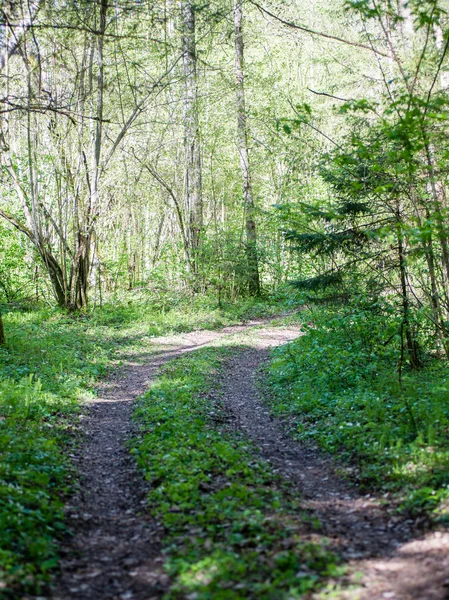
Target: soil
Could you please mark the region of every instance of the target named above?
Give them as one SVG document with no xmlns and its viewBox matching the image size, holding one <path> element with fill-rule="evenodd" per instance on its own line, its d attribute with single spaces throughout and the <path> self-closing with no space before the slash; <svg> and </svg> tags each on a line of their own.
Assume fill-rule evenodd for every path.
<svg viewBox="0 0 449 600">
<path fill-rule="evenodd" d="M 319 518 L 323 533 L 334 548 L 350 566 L 350 573 L 363 572 L 356 586 L 331 597 L 340 599 L 449 600 L 449 534 L 443 531 L 421 532 L 414 522 L 400 517 L 374 497 L 361 495 L 356 488 L 335 475 L 335 463 L 312 448 L 305 447 L 291 438 L 284 423 L 272 417 L 259 397 L 255 380 L 259 369 L 267 359 L 269 347 L 280 345 L 301 335 L 298 328 L 260 327 L 259 321 L 218 331 L 204 331 L 153 339 L 147 355 L 130 357 L 123 369 L 99 390 L 98 397 L 87 405 L 82 424 L 84 440 L 73 458 L 80 476 L 79 488 L 66 507 L 68 524 L 72 534 L 63 544 L 61 570 L 53 584 L 51 598 L 57 600 L 157 600 L 169 587 L 169 581 L 163 570 L 164 557 L 161 548 L 162 527 L 147 515 L 145 509 L 146 484 L 127 449 L 126 443 L 135 433 L 132 418 L 132 402 L 144 392 L 159 367 L 168 360 L 212 343 L 223 336 L 236 336 L 252 329 L 251 346 L 242 350 L 230 360 L 221 382 L 221 397 L 227 409 L 230 426 L 244 430 L 264 458 L 297 489 L 306 509 Z"/>
</svg>

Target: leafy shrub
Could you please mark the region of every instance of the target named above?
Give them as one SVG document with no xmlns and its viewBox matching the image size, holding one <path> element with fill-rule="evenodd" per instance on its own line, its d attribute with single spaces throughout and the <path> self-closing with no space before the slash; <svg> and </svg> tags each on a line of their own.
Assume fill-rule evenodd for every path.
<svg viewBox="0 0 449 600">
<path fill-rule="evenodd" d="M 76 428 L 79 403 L 97 376 L 104 372 L 114 346 L 110 340 L 101 338 L 96 330 L 85 331 L 84 323 L 69 318 L 60 312 L 46 309 L 23 312 L 17 310 L 6 314 L 7 346 L 0 349 L 0 597 L 15 598 L 23 592 L 42 594 L 49 577 L 49 573 L 57 564 L 57 540 L 64 528 L 62 499 L 70 487 L 73 475 L 66 453 L 74 441 L 72 433 Z"/>
</svg>

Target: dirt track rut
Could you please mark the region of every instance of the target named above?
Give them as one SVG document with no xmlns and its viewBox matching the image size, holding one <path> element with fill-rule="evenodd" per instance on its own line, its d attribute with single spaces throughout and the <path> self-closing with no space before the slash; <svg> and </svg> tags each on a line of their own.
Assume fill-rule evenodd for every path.
<svg viewBox="0 0 449 600">
<path fill-rule="evenodd" d="M 124 368 L 101 389 L 97 399 L 89 404 L 83 420 L 84 442 L 73 458 L 80 473 L 80 486 L 67 507 L 68 524 L 74 535 L 63 544 L 61 572 L 53 587 L 52 600 L 155 600 L 162 597 L 170 584 L 163 570 L 163 558 L 160 548 L 161 528 L 145 514 L 146 486 L 126 448 L 126 442 L 133 435 L 132 402 L 145 391 L 160 366 L 170 359 L 213 343 L 223 337 L 251 334 L 242 345 L 248 345 L 230 361 L 221 381 L 222 397 L 228 411 L 230 426 L 244 430 L 267 461 L 296 487 L 304 499 L 304 507 L 321 520 L 323 533 L 335 549 L 350 565 L 350 572 L 363 571 L 362 583 L 353 589 L 340 592 L 332 598 L 370 600 L 443 600 L 449 598 L 449 536 L 446 532 L 420 533 L 413 530 L 413 523 L 389 512 L 376 498 L 364 496 L 335 475 L 332 461 L 313 449 L 304 447 L 293 440 L 280 422 L 271 417 L 258 396 L 255 380 L 259 367 L 268 359 L 268 348 L 288 342 L 301 334 L 297 328 L 273 327 L 252 327 L 259 322 L 215 332 L 205 331 L 154 339 L 148 355 L 130 358 Z"/>
</svg>

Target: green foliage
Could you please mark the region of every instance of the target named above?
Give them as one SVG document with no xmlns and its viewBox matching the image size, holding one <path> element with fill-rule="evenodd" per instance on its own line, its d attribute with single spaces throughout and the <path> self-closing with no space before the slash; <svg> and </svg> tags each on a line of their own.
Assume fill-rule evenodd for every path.
<svg viewBox="0 0 449 600">
<path fill-rule="evenodd" d="M 398 13 L 397 3 L 391 0 L 387 0 L 381 7 L 371 0 L 345 0 L 346 10 L 354 11 L 360 14 L 364 19 L 377 19 L 384 16 L 388 17 L 392 26 L 396 26 L 400 22 L 404 21 L 404 16 Z M 417 31 L 427 26 L 435 26 L 439 24 L 442 16 L 446 16 L 447 12 L 440 4 L 438 0 L 410 0 L 406 5 L 412 12 L 414 19 L 414 24 Z"/>
<path fill-rule="evenodd" d="M 73 433 L 76 429 L 79 402 L 86 394 L 90 385 L 100 374 L 104 373 L 115 344 L 105 336 L 101 339 L 99 329 L 87 328 L 83 322 L 73 320 L 54 310 L 6 313 L 7 345 L 0 349 L 0 494 L 0 597 L 17 599 L 19 592 L 42 593 L 50 571 L 57 566 L 57 552 L 56 539 L 64 529 L 62 499 L 70 487 L 74 475 L 67 458 L 67 450 L 74 442 Z"/>
<path fill-rule="evenodd" d="M 67 461 L 60 451 L 65 430 L 70 428 L 67 417 L 73 416 L 74 406 L 71 401 L 43 391 L 41 383 L 30 376 L 16 383 L 7 379 L 0 382 L 0 444 L 2 448 L 0 463 L 0 579 L 5 597 L 13 596 L 18 582 L 21 588 L 30 591 L 39 591 L 50 570 L 57 565 L 55 538 L 64 528 L 61 498 L 67 488 L 69 475 Z"/>
<path fill-rule="evenodd" d="M 166 529 L 167 569 L 174 583 L 166 598 L 184 598 L 188 594 L 198 599 L 279 598 L 300 598 L 306 592 L 320 586 L 323 576 L 336 573 L 335 559 L 319 545 L 300 539 L 304 527 L 298 503 L 289 493 L 287 488 L 265 464 L 255 458 L 246 440 L 216 426 L 224 419 L 221 405 L 207 393 L 230 349 L 206 349 L 170 363 L 140 402 L 136 415 L 141 427 L 140 437 L 134 442 L 133 452 L 151 485 L 148 502 L 152 515 L 163 523 Z"/>
<path fill-rule="evenodd" d="M 241 298 L 233 302 L 224 300 L 219 304 L 216 294 L 193 295 L 189 293 L 182 294 L 178 292 L 164 293 L 155 293 L 149 292 L 129 294 L 119 303 L 110 302 L 94 309 L 85 317 L 89 323 L 102 326 L 111 326 L 120 330 L 125 326 L 138 329 L 148 336 L 156 336 L 171 333 L 190 331 L 200 329 L 214 329 L 238 323 L 243 320 L 279 314 L 282 310 L 292 308 L 292 294 L 285 289 L 280 289 L 262 298 Z"/>
<path fill-rule="evenodd" d="M 327 235 L 319 233 L 299 233 L 294 231 L 290 231 L 285 234 L 286 239 L 294 243 L 294 249 L 305 252 L 316 252 L 322 254 L 331 255 L 337 251 L 349 248 L 353 249 L 360 247 L 366 239 L 364 232 L 358 231 L 346 231 L 329 233 Z"/>
<path fill-rule="evenodd" d="M 449 371 L 446 364 L 430 358 L 421 372 L 405 371 L 400 382 L 396 371 L 399 339 L 397 320 L 385 310 L 376 314 L 359 308 L 358 312 L 341 309 L 339 316 L 322 310 L 303 315 L 304 322 L 314 321 L 312 326 L 304 325 L 305 335 L 284 347 L 273 352 L 273 359 L 269 368 L 269 385 L 272 407 L 276 414 L 293 415 L 297 421 L 297 434 L 300 440 L 314 440 L 326 451 L 338 454 L 339 458 L 356 468 L 356 475 L 362 485 L 398 492 L 409 509 L 441 512 L 445 510 L 441 501 L 449 496 L 449 447 L 448 443 L 449 421 Z"/>
<path fill-rule="evenodd" d="M 340 284 L 342 280 L 341 274 L 337 272 L 338 273 L 324 273 L 308 279 L 295 281 L 291 283 L 296 289 L 303 290 L 314 291 L 324 289 Z"/>
<path fill-rule="evenodd" d="M 312 272 L 305 278 L 292 282 L 297 288 L 311 292 L 307 300 L 323 303 L 331 301 L 356 302 L 361 295 L 376 308 L 376 297 L 386 297 L 394 304 L 397 315 L 401 314 L 401 342 L 396 360 L 407 361 L 415 368 L 419 367 L 418 338 L 425 338 L 427 351 L 443 347 L 449 357 L 446 341 L 449 336 L 447 325 L 448 300 L 445 280 L 447 276 L 447 213 L 444 187 L 448 172 L 446 159 L 442 150 L 445 145 L 441 123 L 446 121 L 448 97 L 443 94 L 435 97 L 402 85 L 393 98 L 384 98 L 385 104 L 369 115 L 363 102 L 347 103 L 343 107 L 350 130 L 332 151 L 321 156 L 318 170 L 331 195 L 327 202 L 316 208 L 314 204 L 302 205 L 303 221 L 292 228 L 284 228 L 284 236 Z M 370 1 L 359 5 L 370 6 Z M 433 328 L 433 337 L 427 334 Z"/>
<path fill-rule="evenodd" d="M 32 281 L 33 269 L 32 264 L 34 261 L 26 253 L 31 254 L 30 249 L 25 240 L 19 239 L 15 232 L 0 222 L 0 301 L 12 302 L 25 297 L 26 298 L 31 291 L 33 286 Z"/>
</svg>

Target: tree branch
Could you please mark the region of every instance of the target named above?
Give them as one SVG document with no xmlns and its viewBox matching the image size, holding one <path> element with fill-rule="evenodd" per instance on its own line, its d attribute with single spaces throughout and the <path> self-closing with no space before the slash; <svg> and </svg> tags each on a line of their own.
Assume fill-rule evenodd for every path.
<svg viewBox="0 0 449 600">
<path fill-rule="evenodd" d="M 18 220 L 7 212 L 0 208 L 0 216 L 2 217 L 14 226 L 18 230 L 23 233 L 34 243 L 35 239 L 33 234 L 31 230 Z"/>
<path fill-rule="evenodd" d="M 287 21 L 276 15 L 267 9 L 263 7 L 255 0 L 247 0 L 252 4 L 258 8 L 262 12 L 273 18 L 288 27 L 296 29 L 310 34 L 316 36 L 346 44 L 355 47 L 361 48 L 377 54 L 384 57 L 389 58 L 388 55 L 371 47 L 361 43 L 349 41 L 349 40 L 336 36 L 322 32 L 317 31 L 290 21 Z"/>
</svg>

